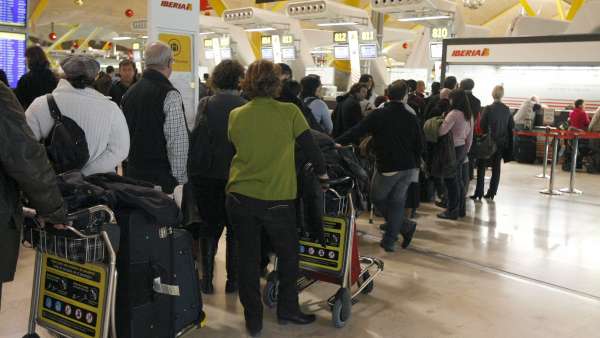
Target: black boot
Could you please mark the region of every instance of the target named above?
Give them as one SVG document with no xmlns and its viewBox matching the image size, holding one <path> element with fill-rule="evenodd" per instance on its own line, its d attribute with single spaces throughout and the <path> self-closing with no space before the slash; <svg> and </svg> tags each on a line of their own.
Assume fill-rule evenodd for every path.
<svg viewBox="0 0 600 338">
<path fill-rule="evenodd" d="M 227 228 L 226 245 L 226 266 L 227 278 L 225 290 L 226 293 L 234 293 L 238 291 L 238 245 L 237 241 L 231 232 L 231 228 Z"/>
<path fill-rule="evenodd" d="M 202 273 L 201 284 L 201 289 L 204 294 L 214 294 L 214 287 L 212 283 L 213 279 L 214 264 L 214 260 L 217 249 L 217 242 L 213 238 L 209 237 L 201 237 L 200 240 L 201 262 Z"/>
</svg>

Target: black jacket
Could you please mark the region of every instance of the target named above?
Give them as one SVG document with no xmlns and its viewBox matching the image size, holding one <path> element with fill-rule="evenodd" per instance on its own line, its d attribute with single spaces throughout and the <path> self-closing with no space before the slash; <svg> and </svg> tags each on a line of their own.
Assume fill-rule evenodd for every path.
<svg viewBox="0 0 600 338">
<path fill-rule="evenodd" d="M 112 101 L 115 102 L 120 108 L 123 97 L 127 91 L 133 84 L 132 85 L 128 87 L 124 85 L 120 80 L 112 85 L 109 92 L 109 96 L 110 96 Z M 135 84 L 135 79 L 134 82 Z"/>
<path fill-rule="evenodd" d="M 35 98 L 52 92 L 57 86 L 58 80 L 54 73 L 48 68 L 34 68 L 24 75 L 19 79 L 15 93 L 19 101 L 25 110 L 26 110 Z"/>
<path fill-rule="evenodd" d="M 22 224 L 22 207 L 20 202 L 21 192 L 28 198 L 28 205 L 51 223 L 63 223 L 65 219 L 65 211 L 63 207 L 63 200 L 56 184 L 55 174 L 48 161 L 44 147 L 36 141 L 25 120 L 23 109 L 10 89 L 0 82 L 0 283 L 13 280 L 19 248 L 20 228 Z"/>
<path fill-rule="evenodd" d="M 323 133 L 323 130 L 319 123 L 316 120 L 313 114 L 311 109 L 301 100 L 297 97 L 283 95 L 276 99 L 281 102 L 293 103 L 299 108 L 306 120 L 311 130 L 312 129 Z"/>
<path fill-rule="evenodd" d="M 481 113 L 482 109 L 481 105 L 481 101 L 476 97 L 469 91 L 467 91 L 467 96 L 469 104 L 470 102 L 471 112 L 474 119 Z"/>
<path fill-rule="evenodd" d="M 340 109 L 336 109 L 335 116 L 333 116 L 334 129 L 333 136 L 336 137 L 340 136 L 359 123 L 363 118 L 362 108 L 359 102 L 354 95 L 345 95 L 337 98 L 337 105 L 341 105 Z"/>
<path fill-rule="evenodd" d="M 226 180 L 229 178 L 229 172 L 231 161 L 236 151 L 228 138 L 228 124 L 230 112 L 234 109 L 243 105 L 248 101 L 238 95 L 222 93 L 218 93 L 204 100 L 208 100 L 206 110 L 208 125 L 208 130 L 210 130 L 211 138 L 213 146 L 212 152 L 213 158 L 211 168 L 208 172 L 200 172 L 192 166 L 188 166 L 188 175 L 192 178 L 195 176 L 205 178 L 210 178 Z M 196 124 L 202 118 L 201 113 L 199 110 L 196 119 Z M 192 158 L 194 155 L 191 151 L 188 157 Z M 198 110 L 202 109 L 200 104 Z M 192 144 L 190 150 L 194 149 Z"/>
<path fill-rule="evenodd" d="M 176 90 L 168 79 L 157 71 L 148 68 L 143 74 L 141 79 L 127 91 L 122 101 L 122 109 L 128 124 L 131 141 L 126 175 L 128 176 L 153 183 L 162 187 L 165 192 L 170 193 L 177 184 L 177 180 L 173 177 L 167 151 L 167 144 L 164 129 L 165 118 L 164 105 L 167 94 L 171 91 Z"/>
<path fill-rule="evenodd" d="M 347 144 L 353 142 L 358 142 L 359 139 L 369 133 L 373 135 L 373 148 L 375 153 L 378 171 L 382 173 L 398 171 L 419 168 L 420 164 L 420 160 L 423 150 L 423 139 L 422 132 L 417 117 L 409 112 L 401 102 L 392 101 L 385 104 L 385 106 L 370 113 L 367 117 L 354 127 L 335 140 L 341 144 Z"/>
<path fill-rule="evenodd" d="M 507 161 L 512 160 L 512 146 L 514 123 L 513 115 L 512 117 L 509 107 L 501 102 L 494 102 L 483 110 L 480 124 L 483 134 L 490 132 L 500 152 L 503 151 L 503 158 Z"/>
</svg>

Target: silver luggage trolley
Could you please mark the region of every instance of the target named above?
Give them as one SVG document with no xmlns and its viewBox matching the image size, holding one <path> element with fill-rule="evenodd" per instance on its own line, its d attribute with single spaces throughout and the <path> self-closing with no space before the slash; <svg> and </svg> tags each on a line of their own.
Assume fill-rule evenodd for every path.
<svg viewBox="0 0 600 338">
<path fill-rule="evenodd" d="M 116 228 L 116 220 L 114 214 L 110 208 L 101 205 L 68 214 L 68 220 L 79 225 L 76 227 L 70 226 L 65 230 L 46 229 L 36 226 L 34 210 L 24 209 L 26 217 L 31 226 L 24 226 L 24 241 L 30 243 L 36 252 L 33 290 L 32 294 L 28 332 L 23 338 L 40 338 L 36 331 L 36 326 L 44 327 L 59 337 L 68 338 L 99 338 L 116 337 L 114 310 L 117 278 L 116 263 L 116 254 L 106 229 L 112 225 Z"/>
<path fill-rule="evenodd" d="M 350 319 L 352 305 L 358 301 L 357 297 L 361 294 L 370 294 L 374 288 L 374 279 L 384 270 L 384 262 L 379 258 L 364 256 L 359 256 L 356 226 L 356 212 L 352 197 L 354 182 L 350 177 L 330 181 L 331 188 L 324 195 L 324 211 L 326 215 L 323 219 L 325 245 L 313 242 L 307 234 L 301 234 L 299 247 L 300 269 L 300 277 L 297 284 L 299 291 L 303 291 L 317 282 L 322 281 L 339 285 L 338 291 L 328 299 L 328 304 L 332 312 L 332 322 L 336 328 L 343 328 Z M 278 297 L 278 281 L 277 260 L 275 257 L 274 269 L 267 277 L 267 282 L 263 291 L 263 302 L 269 307 L 275 307 Z"/>
</svg>

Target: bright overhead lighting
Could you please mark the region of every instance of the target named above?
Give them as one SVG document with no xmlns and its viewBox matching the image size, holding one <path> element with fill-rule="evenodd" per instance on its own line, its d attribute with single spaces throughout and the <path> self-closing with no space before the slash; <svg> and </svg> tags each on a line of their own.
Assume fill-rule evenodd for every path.
<svg viewBox="0 0 600 338">
<path fill-rule="evenodd" d="M 215 32 L 211 31 L 207 32 L 200 32 L 199 35 L 208 35 L 215 34 Z"/>
<path fill-rule="evenodd" d="M 245 29 L 246 32 L 260 32 L 271 31 L 275 31 L 276 29 L 272 27 L 262 27 L 260 28 L 253 28 Z"/>
<path fill-rule="evenodd" d="M 146 35 L 140 37 L 143 39 L 148 39 L 148 36 Z"/>
<path fill-rule="evenodd" d="M 440 15 L 436 16 L 430 16 L 420 17 L 400 18 L 397 20 L 400 22 L 409 22 L 422 21 L 433 20 L 450 19 L 450 16 L 446 15 Z"/>
<path fill-rule="evenodd" d="M 356 22 L 331 22 L 327 23 L 323 23 L 317 24 L 317 26 L 324 27 L 339 26 L 343 26 L 358 25 L 358 23 Z"/>
<path fill-rule="evenodd" d="M 121 37 L 113 37 L 112 40 L 117 41 L 131 40 L 132 39 L 131 37 L 123 36 Z"/>
</svg>

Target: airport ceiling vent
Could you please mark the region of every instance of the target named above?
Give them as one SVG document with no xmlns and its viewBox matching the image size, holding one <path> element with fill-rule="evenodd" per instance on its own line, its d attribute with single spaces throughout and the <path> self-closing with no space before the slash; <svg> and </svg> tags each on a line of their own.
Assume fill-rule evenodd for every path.
<svg viewBox="0 0 600 338">
<path fill-rule="evenodd" d="M 310 1 L 301 1 L 288 3 L 286 7 L 286 14 L 291 17 L 302 19 L 321 21 L 326 21 L 339 20 L 344 18 L 367 19 L 369 18 L 369 13 L 363 9 L 347 5 L 332 1 L 316 0 Z"/>
<path fill-rule="evenodd" d="M 404 13 L 430 13 L 439 12 L 452 13 L 456 12 L 456 5 L 453 1 L 443 0 L 371 0 L 371 3 L 373 10 L 385 13 L 393 13 L 397 14 Z"/>
</svg>

